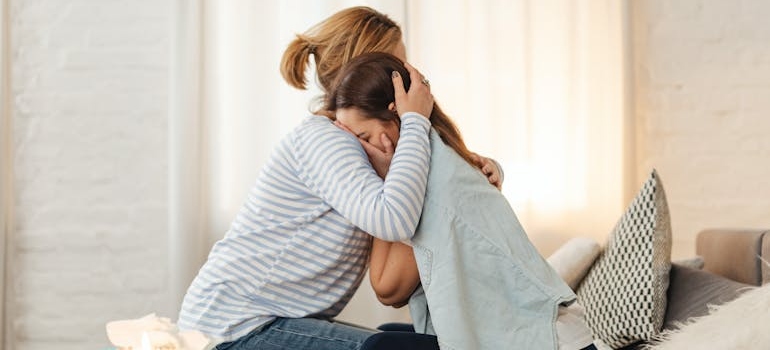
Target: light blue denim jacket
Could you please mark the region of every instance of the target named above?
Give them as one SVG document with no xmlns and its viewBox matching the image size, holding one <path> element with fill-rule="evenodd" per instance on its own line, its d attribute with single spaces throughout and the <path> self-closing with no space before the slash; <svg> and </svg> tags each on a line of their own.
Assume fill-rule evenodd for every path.
<svg viewBox="0 0 770 350">
<path fill-rule="evenodd" d="M 418 290 L 410 300 L 410 308 L 416 331 L 437 335 L 441 349 L 473 350 L 480 349 L 557 349 L 555 322 L 559 303 L 570 304 L 577 297 L 532 245 L 509 204 L 500 192 L 489 184 L 485 176 L 466 162 L 440 139 L 436 132 L 431 130 L 431 158 L 427 189 L 421 220 L 412 241 L 423 290 Z"/>
</svg>

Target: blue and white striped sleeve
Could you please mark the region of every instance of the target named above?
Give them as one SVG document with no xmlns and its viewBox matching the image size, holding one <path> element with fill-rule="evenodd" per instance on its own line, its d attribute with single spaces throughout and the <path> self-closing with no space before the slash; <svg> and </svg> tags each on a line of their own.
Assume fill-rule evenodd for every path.
<svg viewBox="0 0 770 350">
<path fill-rule="evenodd" d="M 407 113 L 402 116 L 400 136 L 389 170 L 384 181 L 376 175 L 358 139 L 328 122 L 312 123 L 298 132 L 294 141 L 294 154 L 298 164 L 299 175 L 310 189 L 356 226 L 378 238 L 389 241 L 403 241 L 412 238 L 419 222 L 424 199 L 430 160 L 430 122 L 418 113 Z"/>
</svg>

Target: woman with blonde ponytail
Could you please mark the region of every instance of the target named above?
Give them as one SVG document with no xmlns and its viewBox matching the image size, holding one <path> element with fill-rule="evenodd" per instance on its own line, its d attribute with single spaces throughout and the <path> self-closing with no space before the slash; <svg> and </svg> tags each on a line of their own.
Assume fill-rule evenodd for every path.
<svg viewBox="0 0 770 350">
<path fill-rule="evenodd" d="M 327 115 L 312 115 L 307 117 L 275 147 L 237 216 L 223 238 L 215 244 L 184 297 L 177 324 L 181 330 L 197 330 L 211 338 L 217 349 L 372 350 L 391 345 L 401 349 L 438 349 L 435 337 L 411 333 L 397 339 L 403 343 L 383 343 L 380 338 L 369 339 L 379 331 L 339 323 L 333 320 L 348 303 L 363 279 L 368 263 L 372 237 L 394 242 L 407 241 L 414 235 L 422 209 L 430 159 L 429 120 L 433 107 L 433 98 L 428 85 L 416 84 L 405 90 L 402 75 L 390 77 L 395 88 L 395 102 L 400 127 L 392 137 L 400 139 L 400 146 L 388 158 L 390 174 L 383 179 L 375 172 L 366 153 L 362 151 L 360 140 L 334 124 Z M 286 66 L 306 65 L 310 56 L 320 57 L 319 52 L 328 52 L 327 58 L 344 54 L 307 38 L 299 38 L 290 47 L 284 61 Z M 421 81 L 426 77 L 411 67 L 406 74 L 410 80 Z M 294 74 L 287 77 L 298 85 L 306 84 L 304 74 Z M 356 30 L 366 32 L 375 22 L 367 22 Z M 326 73 L 335 63 L 320 71 Z M 350 52 L 358 52 L 351 45 Z"/>
</svg>

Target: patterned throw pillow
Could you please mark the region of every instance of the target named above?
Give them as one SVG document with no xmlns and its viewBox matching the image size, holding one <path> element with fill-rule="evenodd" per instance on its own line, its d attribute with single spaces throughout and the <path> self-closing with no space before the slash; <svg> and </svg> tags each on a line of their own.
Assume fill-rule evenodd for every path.
<svg viewBox="0 0 770 350">
<path fill-rule="evenodd" d="M 669 279 L 671 243 L 670 218 L 664 190 L 657 172 L 653 170 L 643 187 L 632 202 L 611 233 L 605 250 L 583 281 L 577 292 L 578 300 L 586 309 L 586 320 L 595 337 L 613 348 L 619 348 L 643 340 L 648 341 L 660 333 L 664 319 L 666 307 L 666 295 Z"/>
</svg>

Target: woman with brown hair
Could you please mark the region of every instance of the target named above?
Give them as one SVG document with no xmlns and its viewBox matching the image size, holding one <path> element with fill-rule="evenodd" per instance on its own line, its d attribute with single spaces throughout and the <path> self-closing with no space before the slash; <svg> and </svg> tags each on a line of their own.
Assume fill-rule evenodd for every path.
<svg viewBox="0 0 770 350">
<path fill-rule="evenodd" d="M 433 290 L 425 289 L 428 307 L 439 306 L 433 312 L 442 311 L 444 344 L 453 348 L 499 348 L 505 346 L 579 350 L 595 349 L 591 333 L 584 320 L 582 308 L 577 302 L 573 292 L 538 253 L 524 232 L 510 207 L 499 192 L 485 185 L 482 178 L 473 168 L 479 170 L 452 121 L 434 104 L 429 119 L 438 138 L 431 138 L 432 157 L 424 210 L 419 230 L 411 241 L 422 252 L 421 269 L 430 271 Z M 386 53 L 368 53 L 353 58 L 338 74 L 323 108 L 332 113 L 337 125 L 366 142 L 383 133 L 400 148 L 399 136 L 400 120 L 396 111 L 398 97 L 393 92 L 390 72 L 406 73 L 406 68 L 398 58 Z M 421 280 L 413 250 L 404 244 L 384 241 L 375 238 L 370 256 L 370 273 L 372 285 L 380 300 L 386 305 L 401 306 L 407 302 Z M 407 340 L 428 342 L 427 338 L 385 332 L 370 336 L 366 343 L 408 344 Z M 386 178 L 391 173 L 386 162 L 373 165 L 379 177 Z M 454 163 L 442 154 L 441 143 L 459 157 Z M 493 215 L 481 216 L 475 211 L 465 211 L 458 208 L 475 206 Z M 446 316 L 462 318 L 450 323 L 467 325 L 457 328 L 447 327 Z M 512 311 L 512 317 L 498 319 L 493 314 L 502 310 Z M 404 88 L 421 84 L 404 76 Z M 456 268 L 436 267 L 443 264 L 459 266 Z M 455 191 L 464 195 L 440 195 Z M 475 240 L 489 241 L 479 245 Z M 486 271 L 504 272 L 497 275 Z M 453 176 L 445 174 L 471 174 Z M 426 267 L 431 262 L 437 266 Z"/>
</svg>

